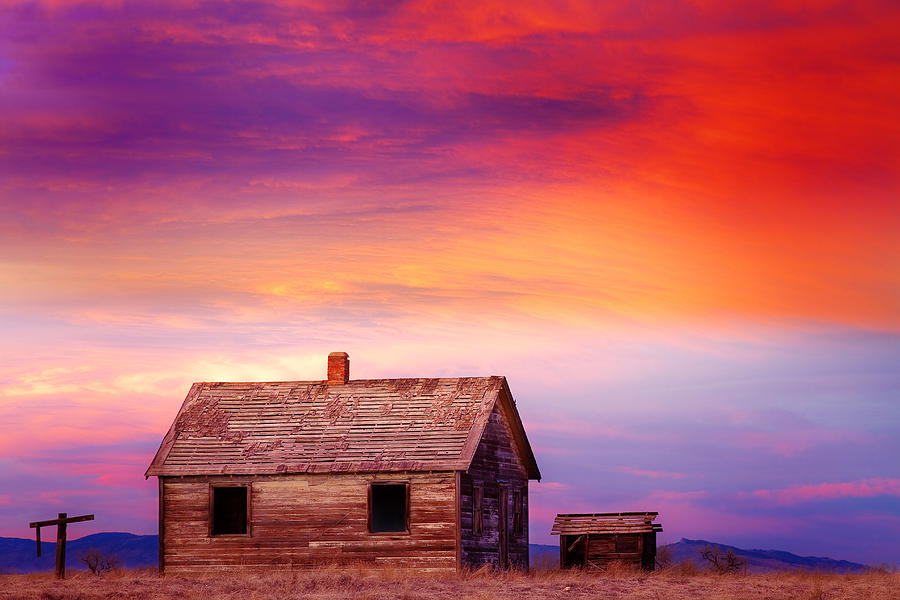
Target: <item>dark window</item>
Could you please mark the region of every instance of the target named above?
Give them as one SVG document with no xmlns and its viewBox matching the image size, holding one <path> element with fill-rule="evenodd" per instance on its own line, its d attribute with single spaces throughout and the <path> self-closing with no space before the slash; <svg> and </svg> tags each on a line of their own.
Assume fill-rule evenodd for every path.
<svg viewBox="0 0 900 600">
<path fill-rule="evenodd" d="M 483 489 L 481 485 L 475 485 L 473 491 L 473 532 L 479 534 L 483 532 Z"/>
<path fill-rule="evenodd" d="M 227 487 L 212 487 L 212 518 L 211 531 L 212 535 L 239 534 L 247 534 L 248 517 L 248 486 L 229 486 Z"/>
<path fill-rule="evenodd" d="M 369 529 L 371 533 L 386 532 L 405 532 L 408 528 L 407 518 L 408 510 L 408 483 L 372 483 L 370 487 L 369 518 Z"/>
<path fill-rule="evenodd" d="M 524 531 L 523 506 L 523 494 L 521 490 L 513 490 L 513 531 L 514 535 L 519 536 L 523 535 Z"/>
</svg>

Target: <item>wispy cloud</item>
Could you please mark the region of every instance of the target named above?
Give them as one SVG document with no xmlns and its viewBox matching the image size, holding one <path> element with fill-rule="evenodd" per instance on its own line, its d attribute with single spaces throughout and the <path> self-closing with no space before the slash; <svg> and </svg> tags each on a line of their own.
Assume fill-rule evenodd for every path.
<svg viewBox="0 0 900 600">
<path fill-rule="evenodd" d="M 538 490 L 538 486 L 541 491 L 549 491 L 556 492 L 571 489 L 571 485 L 560 482 L 550 481 L 542 481 L 538 484 L 534 487 Z"/>
<path fill-rule="evenodd" d="M 642 477 L 647 477 L 655 479 L 681 479 L 685 478 L 685 473 L 664 471 L 639 469 L 625 466 L 621 466 L 616 469 L 620 472 Z"/>
<path fill-rule="evenodd" d="M 561 510 L 662 509 L 672 530 L 688 535 L 800 529 L 789 513 L 803 496 L 837 494 L 855 507 L 876 492 L 893 499 L 898 341 L 898 221 L 896 39 L 900 10 L 883 2 L 652 3 L 640 10 L 627 3 L 484 2 L 475 7 L 415 0 L 401 3 L 188 1 L 16 0 L 3 4 L 6 35 L 0 36 L 0 345 L 0 435 L 3 523 L 20 523 L 18 488 L 34 500 L 89 497 L 128 522 L 122 507 L 138 503 L 147 529 L 155 518 L 151 488 L 131 486 L 193 380 L 318 379 L 327 351 L 349 350 L 357 377 L 507 374 L 544 474 L 553 483 L 535 487 L 535 524 Z M 47 497 L 35 493 L 41 471 L 52 473 Z M 805 481 L 849 481 L 845 483 L 803 492 Z M 727 509 L 738 498 L 751 516 Z M 157 441 L 128 449 L 132 438 Z"/>
<path fill-rule="evenodd" d="M 871 478 L 849 482 L 813 484 L 792 486 L 779 489 L 762 489 L 751 492 L 746 496 L 781 505 L 791 505 L 823 500 L 828 500 L 844 498 L 871 498 L 881 496 L 887 496 L 900 497 L 900 479 L 880 478 Z"/>
<path fill-rule="evenodd" d="M 795 456 L 825 444 L 832 444 L 843 441 L 862 443 L 866 441 L 866 436 L 859 432 L 845 429 L 841 430 L 829 430 L 807 427 L 803 429 L 778 431 L 733 431 L 729 438 L 729 442 L 739 447 L 760 449 L 780 456 L 787 457 Z"/>
</svg>

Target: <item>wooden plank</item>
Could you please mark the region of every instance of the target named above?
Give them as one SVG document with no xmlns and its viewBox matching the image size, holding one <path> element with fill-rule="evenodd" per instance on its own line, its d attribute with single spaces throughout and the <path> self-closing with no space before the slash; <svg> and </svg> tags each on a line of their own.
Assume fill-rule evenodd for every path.
<svg viewBox="0 0 900 600">
<path fill-rule="evenodd" d="M 500 539 L 499 545 L 500 563 L 500 567 L 505 570 L 509 568 L 509 520 L 508 516 L 509 494 L 509 488 L 501 485 L 499 499 L 499 516 L 498 531 Z"/>
<path fill-rule="evenodd" d="M 508 561 L 528 568 L 527 523 L 527 477 L 533 456 L 520 449 L 524 433 L 507 386 L 503 409 L 497 407 L 497 394 L 507 385 L 503 377 L 388 380 L 356 380 L 332 387 L 321 382 L 195 383 L 198 395 L 184 402 L 174 425 L 174 436 L 165 439 L 148 474 L 167 477 L 161 485 L 160 514 L 161 565 L 186 570 L 193 563 L 209 566 L 311 563 L 340 555 L 366 559 L 423 561 L 423 569 L 443 569 L 439 553 L 448 551 L 454 571 L 468 559 L 507 562 L 499 556 L 500 501 L 497 481 L 522 494 L 522 532 L 503 530 L 509 542 Z M 409 478 L 407 539 L 390 534 L 373 540 L 367 530 L 368 483 L 398 476 Z M 252 486 L 248 508 L 248 540 L 210 537 L 209 486 L 227 482 Z M 484 508 L 485 534 L 471 540 L 471 487 L 468 473 L 477 452 L 481 461 L 473 471 L 485 487 Z"/>
<path fill-rule="evenodd" d="M 619 513 L 592 513 L 570 514 L 557 514 L 551 529 L 551 533 L 559 535 L 570 535 L 590 533 L 595 534 L 635 534 L 657 532 L 662 531 L 662 525 L 653 521 L 659 513 L 653 512 L 621 512 Z"/>
<path fill-rule="evenodd" d="M 588 533 L 601 535 L 624 534 L 636 534 L 656 532 L 656 530 L 648 529 L 644 530 L 626 529 L 611 530 L 609 529 L 600 529 L 585 527 L 587 528 L 578 528 L 562 531 L 551 531 L 551 535 L 573 535 L 586 534 Z"/>
<path fill-rule="evenodd" d="M 558 513 L 557 517 L 609 517 L 632 516 L 656 516 L 660 513 L 652 511 L 625 511 L 623 512 L 589 513 Z"/>
<path fill-rule="evenodd" d="M 461 529 L 461 556 L 463 565 L 476 569 L 487 562 L 498 568 L 502 565 L 500 528 L 501 524 L 500 482 L 509 489 L 520 489 L 524 504 L 527 500 L 527 475 L 513 446 L 512 434 L 501 410 L 496 406 L 489 416 L 483 435 L 468 471 L 461 479 L 462 487 L 461 500 L 463 508 L 462 520 L 469 525 Z M 528 549 L 527 528 L 522 535 L 508 535 L 508 563 L 523 570 L 528 568 Z M 481 511 L 482 527 L 480 533 L 475 526 L 476 519 L 475 494 L 478 489 L 483 490 Z"/>
<path fill-rule="evenodd" d="M 29 523 L 29 528 L 35 528 L 51 526 L 55 525 L 86 521 L 94 520 L 94 514 L 84 515 L 74 517 L 60 517 L 56 519 L 34 522 Z M 59 515 L 64 515 L 67 513 L 59 513 Z"/>
<path fill-rule="evenodd" d="M 165 574 L 165 529 L 164 525 L 166 521 L 165 504 L 165 484 L 163 476 L 158 478 L 158 566 L 160 575 Z"/>
<path fill-rule="evenodd" d="M 348 473 L 336 475 L 318 475 L 272 477 L 252 482 L 251 537 L 208 537 L 208 500 L 206 495 L 209 485 L 231 478 L 209 478 L 205 481 L 166 480 L 166 568 L 168 573 L 180 573 L 195 568 L 242 567 L 249 564 L 270 565 L 275 568 L 343 559 L 373 563 L 377 559 L 405 559 L 426 569 L 457 568 L 455 473 L 406 473 L 410 483 L 409 506 L 409 532 L 404 534 L 369 534 L 367 526 L 367 483 L 374 480 L 389 481 L 395 478 L 381 474 L 369 476 Z"/>
<path fill-rule="evenodd" d="M 56 569 L 55 573 L 57 578 L 62 579 L 65 577 L 65 559 L 66 533 L 67 525 L 68 521 L 66 513 L 58 513 L 57 526 L 56 559 Z"/>
<path fill-rule="evenodd" d="M 455 533 L 456 555 L 456 568 L 458 573 L 462 568 L 462 544 L 461 540 L 462 530 L 461 507 L 461 477 L 462 473 L 459 471 L 455 471 L 455 488 L 454 492 L 455 498 Z"/>
<path fill-rule="evenodd" d="M 552 529 L 564 532 L 568 532 L 574 529 L 591 528 L 598 530 L 609 528 L 607 529 L 635 530 L 633 531 L 644 530 L 648 531 L 660 527 L 656 524 L 617 524 L 574 523 L 570 524 L 564 524 L 554 525 Z"/>
<path fill-rule="evenodd" d="M 510 429 L 520 461 L 526 470 L 528 479 L 541 480 L 541 475 L 532 450 L 519 415 L 505 376 L 501 382 L 501 387 L 498 397 L 498 403 L 509 425 Z"/>
</svg>

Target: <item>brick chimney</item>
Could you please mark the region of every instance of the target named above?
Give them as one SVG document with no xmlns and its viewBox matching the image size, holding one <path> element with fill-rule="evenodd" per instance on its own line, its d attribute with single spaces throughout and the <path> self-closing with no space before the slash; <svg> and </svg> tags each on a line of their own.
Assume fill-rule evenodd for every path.
<svg viewBox="0 0 900 600">
<path fill-rule="evenodd" d="M 327 374 L 327 384 L 346 384 L 349 380 L 349 355 L 345 352 L 333 352 L 328 355 Z"/>
</svg>

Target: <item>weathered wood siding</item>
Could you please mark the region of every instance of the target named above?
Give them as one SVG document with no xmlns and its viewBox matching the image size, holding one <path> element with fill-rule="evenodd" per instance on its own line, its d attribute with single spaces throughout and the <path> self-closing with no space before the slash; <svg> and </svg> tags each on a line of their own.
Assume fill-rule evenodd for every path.
<svg viewBox="0 0 900 600">
<path fill-rule="evenodd" d="M 429 571 L 455 571 L 457 566 L 456 501 L 456 476 L 455 472 L 433 473 L 401 473 L 383 474 L 326 474 L 294 475 L 165 477 L 161 479 L 162 556 L 166 573 L 202 572 L 227 568 L 287 568 L 307 566 L 324 561 L 359 562 Z M 209 536 L 209 488 L 214 483 L 248 483 L 250 487 L 249 536 Z M 408 481 L 410 493 L 408 533 L 368 533 L 368 484 L 373 481 Z"/>
<path fill-rule="evenodd" d="M 561 551 L 561 568 L 602 568 L 611 562 L 615 561 L 653 571 L 655 565 L 656 545 L 655 539 L 656 533 L 560 535 Z"/>
<path fill-rule="evenodd" d="M 499 408 L 495 407 L 490 416 L 468 472 L 460 476 L 461 563 L 465 566 L 476 569 L 487 562 L 502 569 L 501 559 L 500 510 L 501 487 L 507 487 L 507 523 L 509 568 L 528 570 L 528 481 L 525 470 L 515 452 L 510 428 Z M 476 484 L 483 488 L 482 515 L 483 528 L 481 534 L 475 533 L 473 525 L 473 491 Z M 522 533 L 517 535 L 513 528 L 514 510 L 514 490 L 522 493 Z"/>
</svg>

